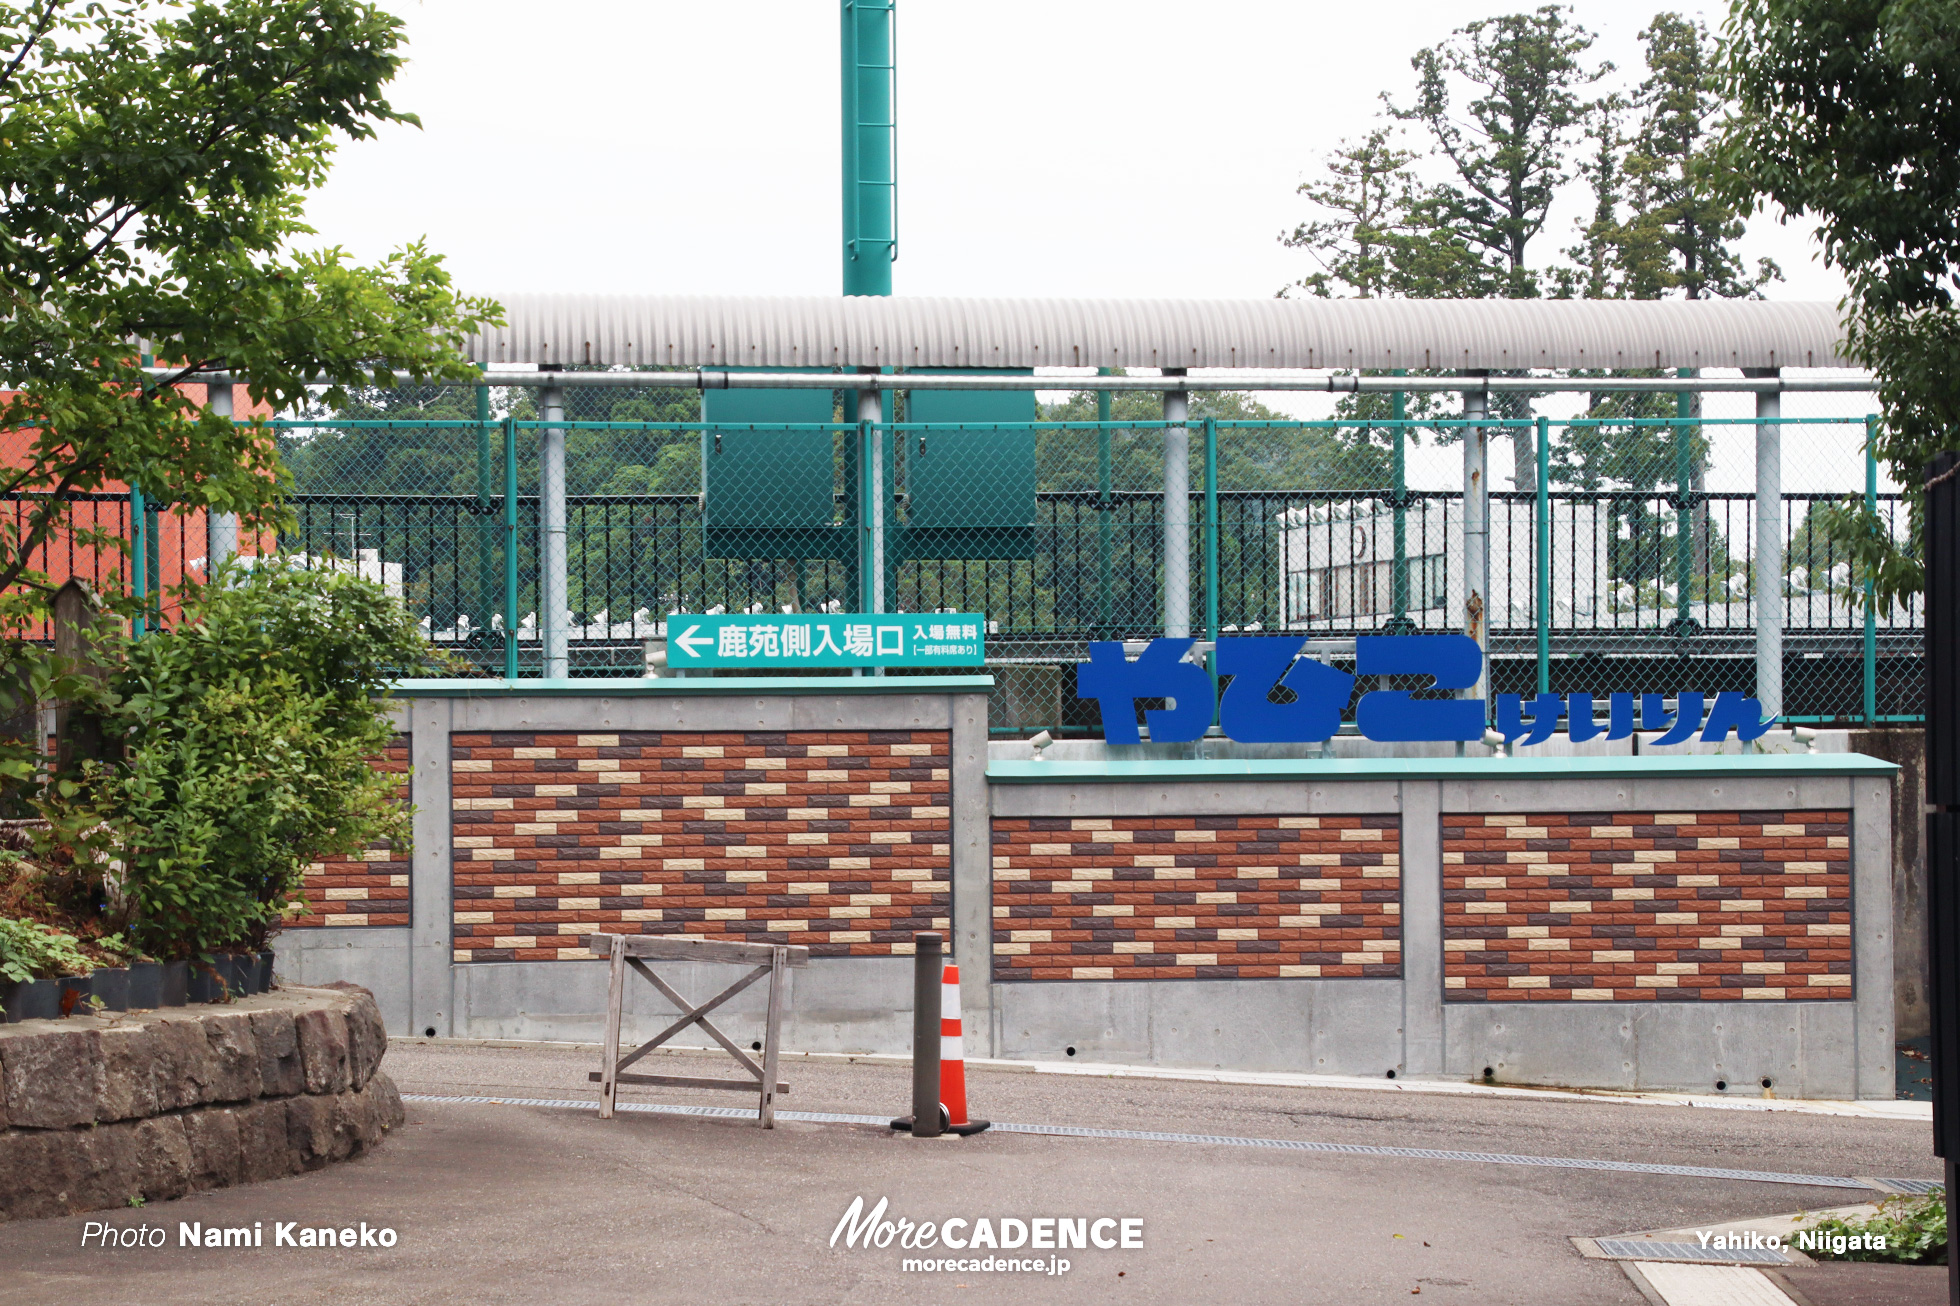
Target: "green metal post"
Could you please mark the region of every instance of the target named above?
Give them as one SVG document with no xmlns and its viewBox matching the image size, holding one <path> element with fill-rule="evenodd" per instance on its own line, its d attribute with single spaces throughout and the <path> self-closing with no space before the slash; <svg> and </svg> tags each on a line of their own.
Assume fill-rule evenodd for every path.
<svg viewBox="0 0 1960 1306">
<path fill-rule="evenodd" d="M 487 510 L 494 501 L 496 483 L 491 448 L 490 396 L 487 387 L 475 387 L 477 487 L 478 507 Z M 485 518 L 477 517 L 486 527 L 478 531 L 477 586 L 477 600 L 487 605 L 495 586 L 494 544 Z"/>
<path fill-rule="evenodd" d="M 147 564 L 148 550 L 147 509 L 142 490 L 132 483 L 129 488 L 129 499 L 131 519 L 132 565 L 132 595 L 138 602 L 138 613 L 133 620 L 133 635 L 138 641 L 145 637 L 146 621 L 142 614 L 146 606 L 148 587 Z"/>
<path fill-rule="evenodd" d="M 1392 633 L 1403 633 L 1413 629 L 1409 618 L 1410 590 L 1409 561 L 1407 543 L 1407 509 L 1406 428 L 1400 424 L 1406 421 L 1406 394 L 1396 390 L 1391 396 L 1393 420 L 1397 423 L 1393 429 L 1393 492 Z M 1393 375 L 1406 375 L 1406 369 L 1395 369 Z"/>
<path fill-rule="evenodd" d="M 1875 726 L 1877 717 L 1876 672 L 1876 621 L 1874 603 L 1874 580 L 1868 576 L 1863 583 L 1865 601 L 1863 619 L 1863 701 L 1865 718 L 1868 726 Z M 1867 436 L 1865 451 L 1865 496 L 1868 512 L 1876 513 L 1878 465 L 1874 447 L 1878 417 L 1873 415 L 1866 418 Z"/>
<path fill-rule="evenodd" d="M 147 596 L 147 519 L 144 497 L 139 487 L 132 481 L 129 485 L 129 501 L 132 561 L 131 568 L 131 596 L 140 601 Z M 145 634 L 146 623 L 139 601 L 138 614 L 133 620 L 132 630 L 134 639 L 141 640 Z M 154 365 L 154 354 L 145 352 L 140 354 L 140 366 L 146 369 Z"/>
<path fill-rule="evenodd" d="M 892 262 L 896 255 L 897 226 L 895 164 L 895 14 L 892 0 L 842 0 L 840 34 L 842 110 L 843 295 L 889 296 L 892 292 Z"/>
<path fill-rule="evenodd" d="M 1207 416 L 1203 424 L 1205 506 L 1205 549 L 1206 623 L 1207 637 L 1214 641 L 1218 638 L 1220 621 L 1219 580 L 1220 576 L 1217 438 L 1215 420 Z"/>
<path fill-rule="evenodd" d="M 1677 590 L 1676 631 L 1682 633 L 1691 632 L 1695 626 L 1692 614 L 1693 548 L 1693 445 L 1694 432 L 1687 422 L 1693 415 L 1693 399 L 1688 391 L 1677 392 L 1677 419 L 1674 432 L 1677 492 L 1677 533 L 1675 566 Z M 1676 375 L 1685 378 L 1693 375 L 1693 369 L 1679 368 Z"/>
<path fill-rule="evenodd" d="M 504 516 L 504 678 L 514 681 L 519 676 L 518 596 L 518 497 L 516 419 L 510 416 L 503 424 L 505 462 L 503 484 Z"/>
<path fill-rule="evenodd" d="M 1535 517 L 1536 539 L 1536 617 L 1538 693 L 1550 693 L 1550 634 L 1552 591 L 1552 538 L 1549 496 L 1549 421 L 1541 415 L 1536 421 L 1536 459 L 1537 463 Z"/>
<path fill-rule="evenodd" d="M 870 473 L 874 450 L 873 441 L 879 437 L 873 423 L 867 420 L 857 422 L 856 438 L 858 450 L 856 487 L 857 517 L 859 531 L 858 568 L 860 581 L 859 612 L 874 611 L 874 588 L 879 582 L 874 536 L 874 508 Z"/>
<path fill-rule="evenodd" d="M 1111 393 L 1105 390 L 1096 392 L 1097 448 L 1098 583 L 1100 630 L 1106 634 L 1113 624 L 1111 488 L 1112 470 L 1112 433 L 1107 424 L 1111 421 Z M 1098 375 L 1111 375 L 1111 368 L 1098 368 Z"/>
</svg>

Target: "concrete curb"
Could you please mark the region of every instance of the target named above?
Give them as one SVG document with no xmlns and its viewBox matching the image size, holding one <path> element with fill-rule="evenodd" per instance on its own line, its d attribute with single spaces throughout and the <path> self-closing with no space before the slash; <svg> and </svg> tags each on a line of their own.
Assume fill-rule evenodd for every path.
<svg viewBox="0 0 1960 1306">
<path fill-rule="evenodd" d="M 1719 1110 L 1800 1113 L 1889 1120 L 1930 1121 L 1930 1102 L 1783 1099 L 1521 1087 L 1432 1078 L 1381 1078 L 1350 1076 L 1169 1068 L 1108 1063 L 1056 1062 L 968 1058 L 968 1070 L 1061 1075 L 1091 1078 L 1149 1079 L 1233 1085 L 1328 1089 L 1655 1106 L 1673 1106 Z M 527 1049 L 599 1053 L 598 1043 L 456 1038 L 396 1037 L 390 1041 L 406 1045 Z M 835 1061 L 851 1064 L 909 1066 L 911 1058 L 897 1055 L 783 1051 L 782 1061 Z M 654 1054 L 719 1052 L 711 1048 L 669 1046 Z"/>
</svg>

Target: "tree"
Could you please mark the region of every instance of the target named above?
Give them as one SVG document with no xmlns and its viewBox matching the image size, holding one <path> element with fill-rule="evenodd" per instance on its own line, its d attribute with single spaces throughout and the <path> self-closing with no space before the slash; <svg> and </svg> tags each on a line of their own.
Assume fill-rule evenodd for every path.
<svg viewBox="0 0 1960 1306">
<path fill-rule="evenodd" d="M 251 527 L 276 523 L 281 485 L 275 447 L 263 427 L 205 413 L 171 382 L 205 368 L 243 373 L 253 398 L 281 409 L 306 401 L 314 377 L 329 381 L 328 402 L 343 402 L 347 385 L 405 370 L 419 379 L 463 375 L 462 335 L 496 316 L 495 305 L 456 296 L 437 256 L 412 243 L 376 266 L 353 265 L 339 248 L 294 249 L 305 236 L 301 197 L 324 177 L 338 139 L 369 138 L 379 123 L 415 123 L 380 94 L 400 64 L 400 22 L 361 0 L 235 0 L 175 7 L 150 0 L 37 0 L 0 7 L 0 427 L 21 439 L 0 486 L 24 511 L 0 520 L 0 686 L 48 684 L 49 656 L 20 637 L 47 606 L 48 580 L 29 565 L 35 550 L 63 533 L 79 543 L 126 549 L 123 538 L 74 526 L 68 496 L 133 483 L 157 501 L 235 513 Z M 0 749 L 0 778 L 31 780 L 36 748 L 21 740 Z M 139 367 L 145 346 L 177 370 L 158 380 Z M 21 694 L 8 692 L 3 713 L 19 708 Z"/>
<path fill-rule="evenodd" d="M 1453 41 L 1420 51 L 1411 62 L 1419 77 L 1415 100 L 1405 109 L 1384 98 L 1391 116 L 1423 125 L 1455 176 L 1430 192 L 1425 216 L 1458 236 L 1490 270 L 1496 294 L 1508 298 L 1532 298 L 1543 292 L 1543 276 L 1531 266 L 1532 243 L 1543 231 L 1554 199 L 1571 177 L 1567 156 L 1574 132 L 1592 105 L 1583 92 L 1612 69 L 1610 63 L 1588 68 L 1581 60 L 1593 43 L 1593 34 L 1568 19 L 1569 9 L 1549 4 L 1534 11 L 1473 22 L 1458 30 Z M 1520 429 L 1513 437 L 1513 485 L 1530 489 L 1536 480 L 1529 436 Z M 1493 404 L 1494 415 L 1515 420 L 1531 416 L 1528 396 L 1506 393 Z M 1464 94 L 1459 115 L 1454 96 Z"/>
<path fill-rule="evenodd" d="M 1744 231 L 1743 210 L 1722 188 L 1724 165 L 1716 153 L 1712 128 L 1725 110 L 1717 75 L 1715 48 L 1703 25 L 1674 13 L 1660 13 L 1640 35 L 1646 43 L 1647 74 L 1633 99 L 1642 119 L 1624 162 L 1631 216 L 1611 234 L 1628 297 L 1649 300 L 1677 291 L 1688 299 L 1751 297 L 1782 274 L 1773 261 L 1764 258 L 1749 272 L 1734 245 Z"/>
<path fill-rule="evenodd" d="M 356 266 L 335 246 L 303 251 L 302 194 L 324 178 L 339 137 L 362 140 L 381 123 L 415 123 L 380 94 L 400 64 L 400 21 L 359 0 L 241 0 L 176 7 L 145 0 L 0 4 L 0 295 L 7 301 L 0 328 L 0 425 L 34 433 L 26 451 L 0 478 L 5 494 L 34 497 L 24 519 L 0 529 L 0 619 L 16 626 L 38 612 L 47 589 L 28 564 L 32 551 L 68 524 L 66 496 L 127 481 L 160 501 L 239 514 L 249 525 L 273 525 L 281 490 L 275 450 L 263 427 L 204 413 L 171 382 L 206 368 L 242 373 L 253 399 L 281 409 L 308 401 L 315 376 L 331 382 L 327 403 L 345 402 L 347 386 L 405 370 L 417 379 L 464 375 L 463 334 L 496 316 L 494 304 L 457 297 L 437 256 L 412 243 L 375 266 Z M 137 340 L 177 370 L 159 380 L 140 370 Z"/>
<path fill-rule="evenodd" d="M 1574 166 L 1593 196 L 1591 217 L 1578 224 L 1581 240 L 1564 251 L 1572 266 L 1551 269 L 1550 287 L 1557 298 L 1612 299 L 1625 297 L 1626 290 L 1622 262 L 1617 256 L 1618 238 L 1622 228 L 1621 208 L 1625 197 L 1625 175 L 1622 151 L 1627 143 L 1620 129 L 1627 105 L 1619 95 L 1607 95 L 1598 100 L 1586 116 L 1584 138 L 1590 152 Z"/>
<path fill-rule="evenodd" d="M 1377 297 L 1481 298 L 1494 290 L 1488 268 L 1460 233 L 1438 218 L 1443 200 L 1430 188 L 1422 187 L 1410 165 L 1419 156 L 1393 143 L 1389 127 L 1373 129 L 1360 143 L 1344 142 L 1327 157 L 1324 178 L 1303 182 L 1298 189 L 1322 215 L 1278 237 L 1283 245 L 1308 251 L 1321 268 L 1278 292 L 1281 298 L 1296 287 L 1321 297 Z"/>
<path fill-rule="evenodd" d="M 1612 69 L 1607 63 L 1589 69 L 1581 62 L 1594 36 L 1567 18 L 1568 8 L 1548 4 L 1534 11 L 1473 22 L 1458 30 L 1453 41 L 1423 50 L 1411 60 L 1419 78 L 1415 100 L 1405 109 L 1384 98 L 1392 117 L 1421 124 L 1455 173 L 1454 180 L 1436 188 L 1434 216 L 1462 237 L 1496 271 L 1504 298 L 1530 298 L 1540 294 L 1540 278 L 1530 265 L 1531 242 L 1543 231 L 1552 202 L 1571 175 L 1566 157 L 1573 133 L 1591 105 L 1582 92 Z M 1460 117 L 1452 95 L 1460 87 L 1466 94 Z"/>
<path fill-rule="evenodd" d="M 1740 0 L 1728 21 L 1718 75 L 1740 111 L 1722 141 L 1722 156 L 1731 168 L 1730 197 L 1739 205 L 1766 196 L 1789 218 L 1816 218 L 1823 255 L 1849 282 L 1848 348 L 1874 372 L 1884 417 L 1873 446 L 1907 494 L 1911 539 L 1901 542 L 1856 501 L 1839 506 L 1829 524 L 1847 543 L 1858 580 L 1873 580 L 1879 603 L 1888 606 L 1924 588 L 1919 546 L 1925 469 L 1936 453 L 1960 449 L 1960 311 L 1953 298 L 1960 267 L 1960 7 L 1951 0 Z"/>
</svg>

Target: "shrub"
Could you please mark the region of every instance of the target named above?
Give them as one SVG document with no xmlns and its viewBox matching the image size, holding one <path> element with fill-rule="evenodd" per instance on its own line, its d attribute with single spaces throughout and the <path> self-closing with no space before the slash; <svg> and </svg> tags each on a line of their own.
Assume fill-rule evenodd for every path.
<svg viewBox="0 0 1960 1306">
<path fill-rule="evenodd" d="M 82 952 L 77 939 L 59 930 L 31 921 L 0 917 L 0 978 L 10 982 L 23 982 L 52 976 L 86 974 L 95 968 L 93 964 Z"/>
<path fill-rule="evenodd" d="M 400 603 L 375 584 L 335 570 L 305 570 L 266 559 L 248 571 L 233 564 L 186 598 L 184 619 L 174 628 L 129 646 L 123 666 L 112 678 L 108 727 L 122 739 L 126 755 L 98 773 L 88 795 L 116 834 L 135 944 L 159 957 L 180 957 L 232 946 L 261 947 L 296 902 L 306 865 L 322 857 L 347 854 L 381 838 L 406 844 L 409 813 L 396 796 L 399 779 L 370 765 L 393 734 L 377 700 L 393 678 L 428 662 L 428 649 Z"/>
<path fill-rule="evenodd" d="M 1877 1213 L 1867 1219 L 1852 1221 L 1830 1218 L 1809 1226 L 1807 1230 L 1826 1235 L 1880 1235 L 1885 1245 L 1881 1248 L 1853 1245 L 1840 1252 L 1799 1245 L 1806 1255 L 1821 1259 L 1935 1265 L 1946 1265 L 1948 1247 L 1945 1193 L 1937 1192 L 1921 1196 L 1889 1198 L 1880 1203 Z"/>
</svg>

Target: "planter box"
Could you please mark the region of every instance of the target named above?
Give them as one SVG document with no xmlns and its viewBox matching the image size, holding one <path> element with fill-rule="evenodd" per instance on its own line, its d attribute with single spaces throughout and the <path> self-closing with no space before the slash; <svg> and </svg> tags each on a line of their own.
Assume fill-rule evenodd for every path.
<svg viewBox="0 0 1960 1306">
<path fill-rule="evenodd" d="M 271 950 L 265 950 L 256 954 L 257 961 L 255 991 L 260 993 L 269 992 L 273 986 L 275 953 Z"/>
<path fill-rule="evenodd" d="M 116 1011 L 126 1011 L 130 1009 L 131 983 L 131 971 L 127 968 L 100 968 L 90 976 L 90 992 L 92 996 L 101 1000 L 107 1010 Z"/>
<path fill-rule="evenodd" d="M 159 1003 L 162 1007 L 180 1007 L 186 1005 L 188 998 L 189 962 L 180 960 L 162 964 Z"/>
<path fill-rule="evenodd" d="M 207 1004 L 222 1000 L 224 983 L 221 973 L 212 964 L 193 961 L 188 963 L 188 976 L 186 998 L 188 1005 Z"/>
<path fill-rule="evenodd" d="M 162 1005 L 161 993 L 163 969 L 162 963 L 150 962 L 138 962 L 128 967 L 128 997 L 129 1009 L 140 1010 L 154 1009 Z"/>
<path fill-rule="evenodd" d="M 55 980 L 43 979 L 14 984 L 5 994 L 4 1007 L 7 1020 L 13 1023 L 33 1019 L 53 1019 L 59 1015 L 59 990 Z"/>
</svg>

